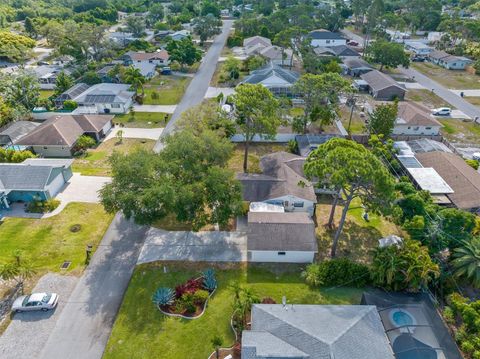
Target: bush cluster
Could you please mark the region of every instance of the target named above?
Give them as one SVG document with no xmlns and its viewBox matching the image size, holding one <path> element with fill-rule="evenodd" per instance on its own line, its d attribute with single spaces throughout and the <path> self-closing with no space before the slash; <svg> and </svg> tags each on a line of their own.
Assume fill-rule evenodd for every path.
<svg viewBox="0 0 480 359">
<path fill-rule="evenodd" d="M 369 268 L 365 265 L 353 262 L 345 258 L 334 259 L 308 265 L 304 272 L 302 272 L 302 276 L 309 285 L 316 286 L 330 286 L 345 285 L 357 287 L 364 287 L 370 283 L 370 273 Z"/>
<path fill-rule="evenodd" d="M 60 204 L 60 201 L 56 199 L 48 199 L 50 200 L 42 201 L 33 201 L 28 204 L 26 211 L 32 213 L 46 213 L 51 212 L 57 208 Z"/>
</svg>

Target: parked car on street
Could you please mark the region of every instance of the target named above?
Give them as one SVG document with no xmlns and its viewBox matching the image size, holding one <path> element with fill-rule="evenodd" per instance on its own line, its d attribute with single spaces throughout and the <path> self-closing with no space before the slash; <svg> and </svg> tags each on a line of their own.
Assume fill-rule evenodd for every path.
<svg viewBox="0 0 480 359">
<path fill-rule="evenodd" d="M 358 46 L 359 44 L 359 43 L 353 40 L 348 40 L 347 43 L 348 45 L 353 46 Z"/>
<path fill-rule="evenodd" d="M 19 313 L 19 312 L 30 311 L 36 311 L 40 310 L 45 311 L 51 310 L 55 308 L 58 302 L 58 295 L 55 293 L 31 293 L 33 294 L 18 297 L 14 302 L 12 306 L 12 311 Z"/>
<path fill-rule="evenodd" d="M 442 108 L 437 108 L 432 110 L 433 115 L 440 116 L 449 116 L 451 113 L 451 108 L 445 107 L 440 107 Z"/>
</svg>

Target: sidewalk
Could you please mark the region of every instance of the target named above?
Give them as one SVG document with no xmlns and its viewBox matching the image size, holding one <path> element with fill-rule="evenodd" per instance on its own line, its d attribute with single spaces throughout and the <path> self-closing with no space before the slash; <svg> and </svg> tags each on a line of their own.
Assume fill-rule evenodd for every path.
<svg viewBox="0 0 480 359">
<path fill-rule="evenodd" d="M 164 113 L 173 114 L 177 106 L 178 105 L 134 105 L 133 107 L 136 112 L 141 112 L 160 113 Z"/>
</svg>

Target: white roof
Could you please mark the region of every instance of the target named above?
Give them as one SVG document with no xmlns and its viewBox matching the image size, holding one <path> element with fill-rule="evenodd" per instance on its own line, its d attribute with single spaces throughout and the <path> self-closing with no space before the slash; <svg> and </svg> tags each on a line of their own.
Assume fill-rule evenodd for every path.
<svg viewBox="0 0 480 359">
<path fill-rule="evenodd" d="M 407 170 L 414 179 L 416 183 L 420 186 L 422 190 L 428 191 L 432 194 L 450 194 L 455 192 L 453 190 L 437 172 L 435 169 L 430 167 L 426 168 L 422 167 L 423 168 L 407 168 Z"/>
<path fill-rule="evenodd" d="M 403 239 L 395 235 L 390 235 L 386 237 L 378 240 L 380 248 L 389 247 L 393 245 L 397 245 L 398 246 L 402 244 L 403 243 Z"/>
<path fill-rule="evenodd" d="M 270 212 L 283 213 L 284 211 L 284 207 L 279 205 L 277 205 L 261 202 L 251 202 L 249 207 L 249 211 L 252 212 Z"/>
</svg>

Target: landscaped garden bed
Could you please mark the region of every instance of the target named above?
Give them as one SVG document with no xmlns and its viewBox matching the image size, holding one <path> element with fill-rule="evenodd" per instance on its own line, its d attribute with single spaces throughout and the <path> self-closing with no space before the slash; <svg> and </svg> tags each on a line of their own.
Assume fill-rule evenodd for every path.
<svg viewBox="0 0 480 359">
<path fill-rule="evenodd" d="M 217 283 L 213 269 L 208 269 L 202 273 L 200 277 L 196 278 L 192 278 L 181 284 L 176 286 L 174 290 L 167 287 L 160 287 L 155 293 L 152 300 L 162 313 L 166 315 L 188 319 L 194 319 L 200 317 L 204 313 L 207 306 L 208 300 L 217 287 Z"/>
</svg>

